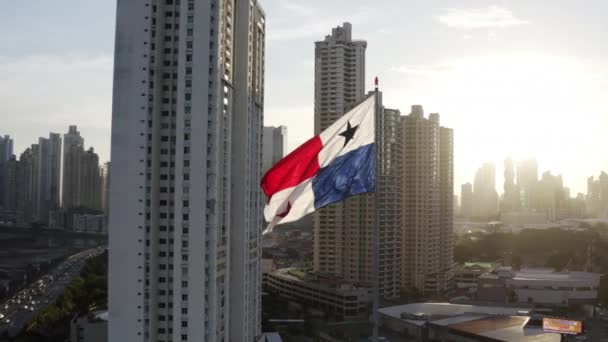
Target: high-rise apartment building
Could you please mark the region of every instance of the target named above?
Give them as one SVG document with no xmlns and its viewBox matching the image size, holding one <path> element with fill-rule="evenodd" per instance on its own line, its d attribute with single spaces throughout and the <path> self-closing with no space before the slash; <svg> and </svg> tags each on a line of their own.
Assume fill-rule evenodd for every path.
<svg viewBox="0 0 608 342">
<path fill-rule="evenodd" d="M 102 210 L 101 195 L 102 185 L 101 172 L 99 164 L 99 158 L 92 147 L 80 155 L 80 164 L 79 168 L 80 178 L 79 191 L 80 189 L 79 200 L 79 206 L 89 209 L 100 211 Z"/>
<path fill-rule="evenodd" d="M 224 0 L 178 1 L 123 1 L 118 3 L 113 103 L 111 180 L 110 187 L 110 217 L 109 340 L 121 341 L 256 341 L 261 333 L 260 287 L 261 279 L 260 265 L 262 220 L 259 185 L 261 169 L 262 126 L 264 90 L 265 16 L 257 1 Z"/>
<path fill-rule="evenodd" d="M 48 165 L 48 173 L 46 176 L 48 186 L 47 187 L 48 192 L 45 197 L 47 209 L 51 216 L 59 211 L 60 207 L 61 187 L 61 170 L 62 142 L 61 135 L 57 133 L 50 133 L 49 138 L 49 152 L 47 161 Z"/>
<path fill-rule="evenodd" d="M 439 179 L 440 183 L 439 190 L 440 202 L 439 211 L 440 237 L 439 262 L 440 272 L 437 276 L 437 287 L 440 291 L 449 287 L 452 279 L 454 266 L 453 255 L 453 241 L 454 197 L 454 146 L 453 129 L 440 126 L 439 131 Z"/>
<path fill-rule="evenodd" d="M 507 157 L 504 162 L 504 183 L 503 188 L 504 192 L 501 205 L 501 212 L 505 213 L 507 212 L 518 211 L 521 209 L 521 205 L 520 192 L 515 182 L 515 165 L 511 157 Z"/>
<path fill-rule="evenodd" d="M 329 206 L 315 212 L 313 221 L 314 229 L 314 268 L 316 272 L 332 274 L 347 281 L 371 284 L 373 272 L 372 236 L 374 221 L 374 194 L 363 194 Z M 315 43 L 315 134 L 319 134 L 365 97 L 365 61 L 366 41 L 352 40 L 352 27 L 349 22 L 332 29 L 332 34 Z M 400 159 L 400 143 L 398 137 L 398 111 L 383 108 L 380 98 L 382 134 L 387 138 L 380 143 L 381 165 L 388 165 L 378 177 L 381 196 L 380 202 L 386 203 L 380 225 L 380 253 L 379 288 L 381 297 L 392 298 L 398 296 L 400 285 L 399 273 L 400 253 L 398 246 L 394 245 L 399 236 L 400 217 L 398 213 L 399 193 L 399 174 L 393 162 Z"/>
<path fill-rule="evenodd" d="M 106 217 L 109 213 L 109 195 L 110 185 L 109 187 L 110 181 L 110 162 L 105 162 L 101 169 L 101 180 L 102 184 L 101 189 L 101 196 L 102 210 Z"/>
<path fill-rule="evenodd" d="M 495 165 L 491 163 L 484 163 L 477 171 L 475 175 L 473 191 L 473 216 L 479 217 L 490 218 L 496 216 L 498 213 L 498 195 L 496 189 L 496 172 Z"/>
<path fill-rule="evenodd" d="M 414 287 L 426 293 L 441 293 L 449 288 L 451 279 L 453 259 L 452 242 L 453 224 L 453 133 L 451 129 L 440 126 L 439 114 L 431 114 L 425 119 L 422 106 L 414 105 L 410 114 L 401 118 L 402 156 L 402 185 L 401 189 L 403 198 L 401 203 L 402 221 L 402 286 L 406 289 Z"/>
<path fill-rule="evenodd" d="M 556 176 L 547 171 L 542 176 L 538 184 L 536 194 L 537 210 L 545 214 L 546 218 L 551 221 L 554 221 L 567 218 L 568 214 L 569 194 L 569 189 L 563 187 L 563 179 L 561 175 Z"/>
<path fill-rule="evenodd" d="M 287 149 L 287 126 L 269 127 L 263 127 L 262 168 L 263 174 L 267 171 L 281 159 L 284 157 Z"/>
<path fill-rule="evenodd" d="M 537 208 L 537 200 L 535 197 L 538 186 L 538 162 L 534 159 L 521 160 L 517 165 L 517 173 L 516 177 L 517 181 L 517 187 L 520 192 L 520 198 L 522 209 L 529 211 L 533 210 Z"/>
<path fill-rule="evenodd" d="M 62 182 L 62 198 L 61 202 L 64 210 L 68 210 L 80 205 L 80 177 L 81 179 L 80 170 L 81 162 L 80 160 L 84 151 L 84 139 L 80 134 L 76 126 L 69 126 L 68 133 L 64 134 L 63 145 L 63 159 Z"/>
<path fill-rule="evenodd" d="M 4 162 L 9 160 L 13 154 L 13 139 L 8 135 L 3 135 L 5 136 L 0 136 L 0 164 Z"/>
<path fill-rule="evenodd" d="M 49 164 L 50 152 L 50 139 L 40 137 L 38 141 L 37 148 L 33 150 L 35 154 L 36 161 L 35 184 L 36 188 L 34 206 L 36 221 L 45 223 L 48 222 L 48 203 L 46 199 L 47 196 L 50 192 L 50 180 L 48 177 L 50 174 Z"/>
<path fill-rule="evenodd" d="M 466 183 L 461 185 L 461 216 L 465 218 L 470 218 L 473 214 L 473 187 L 471 183 Z"/>
<path fill-rule="evenodd" d="M 342 25 L 332 29 L 332 34 L 315 43 L 315 136 L 323 131 L 345 113 L 358 101 L 362 100 L 365 94 L 365 52 L 367 44 L 365 41 L 352 41 L 352 26 L 349 22 Z M 343 275 L 343 259 L 342 252 L 345 247 L 343 238 L 344 230 L 344 209 L 345 203 L 336 203 L 315 212 L 313 220 L 314 232 L 314 268 L 316 272 L 333 274 L 339 277 Z"/>
<path fill-rule="evenodd" d="M 16 200 L 17 214 L 16 221 L 21 224 L 26 224 L 32 222 L 34 219 L 34 204 L 36 196 L 35 183 L 36 155 L 33 148 L 28 148 L 20 155 L 17 169 L 16 184 L 17 193 Z"/>
<path fill-rule="evenodd" d="M 0 194 L 3 194 L 7 191 L 5 187 L 6 179 L 5 181 L 6 175 L 5 177 L 6 169 L 5 171 L 6 164 L 11 158 L 13 154 L 13 140 L 7 135 L 4 136 L 0 136 Z M 4 196 L 0 195 L 0 209 L 7 205 L 4 201 Z"/>
<path fill-rule="evenodd" d="M 608 219 L 608 174 L 602 171 L 599 177 L 596 179 L 592 176 L 587 179 L 587 188 L 586 205 L 588 214 L 597 218 Z"/>
<path fill-rule="evenodd" d="M 3 190 L 0 195 L 3 201 L 3 214 L 5 221 L 15 221 L 18 216 L 18 196 L 19 192 L 17 186 L 17 182 L 19 175 L 19 163 L 14 155 L 2 164 L 3 170 L 2 188 Z"/>
</svg>

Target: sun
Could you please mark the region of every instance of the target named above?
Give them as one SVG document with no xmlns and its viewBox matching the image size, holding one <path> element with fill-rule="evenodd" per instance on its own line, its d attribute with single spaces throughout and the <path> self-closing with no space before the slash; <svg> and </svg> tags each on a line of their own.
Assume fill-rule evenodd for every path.
<svg viewBox="0 0 608 342">
<path fill-rule="evenodd" d="M 563 173 L 565 179 L 574 184 L 577 191 L 584 191 L 585 174 L 596 172 L 597 163 L 592 163 L 589 159 L 597 159 L 598 137 L 604 135 L 597 126 L 608 124 L 605 114 L 608 107 L 594 82 L 593 71 L 583 62 L 567 57 L 523 52 L 519 53 L 495 54 L 444 63 L 440 72 L 433 73 L 425 80 L 419 83 L 414 93 L 431 112 L 440 112 L 442 124 L 455 129 L 455 148 L 456 174 L 463 182 L 472 180 L 476 168 L 484 161 L 493 161 L 497 167 L 497 187 L 501 188 L 502 162 L 507 155 L 517 159 L 537 157 L 542 170 L 550 169 L 557 173 Z"/>
</svg>

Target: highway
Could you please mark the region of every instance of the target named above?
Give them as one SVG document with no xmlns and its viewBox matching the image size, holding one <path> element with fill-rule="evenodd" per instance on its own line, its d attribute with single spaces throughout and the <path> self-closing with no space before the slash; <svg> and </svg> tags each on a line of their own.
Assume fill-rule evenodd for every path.
<svg viewBox="0 0 608 342">
<path fill-rule="evenodd" d="M 79 252 L 67 258 L 50 272 L 40 278 L 26 288 L 4 302 L 0 304 L 0 335 L 7 331 L 11 337 L 17 334 L 45 307 L 50 303 L 54 303 L 59 296 L 71 281 L 78 276 L 87 259 L 101 254 L 105 251 L 106 247 L 98 247 Z"/>
</svg>

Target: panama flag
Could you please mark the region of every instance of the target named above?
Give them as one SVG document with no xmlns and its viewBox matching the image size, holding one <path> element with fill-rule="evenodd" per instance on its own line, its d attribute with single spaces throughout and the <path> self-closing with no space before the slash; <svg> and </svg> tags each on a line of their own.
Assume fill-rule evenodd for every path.
<svg viewBox="0 0 608 342">
<path fill-rule="evenodd" d="M 269 223 L 265 233 L 270 232 L 275 225 L 295 221 L 320 208 L 354 195 L 375 191 L 376 177 L 376 149 L 374 129 L 375 96 L 371 96 L 344 115 L 324 131 L 306 142 L 281 160 L 264 175 L 261 182 L 262 189 L 268 198 L 264 211 L 265 218 Z"/>
</svg>

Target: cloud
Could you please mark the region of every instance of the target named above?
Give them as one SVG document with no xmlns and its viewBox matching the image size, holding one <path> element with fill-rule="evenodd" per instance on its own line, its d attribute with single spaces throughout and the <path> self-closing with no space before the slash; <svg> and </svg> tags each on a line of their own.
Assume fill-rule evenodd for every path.
<svg viewBox="0 0 608 342">
<path fill-rule="evenodd" d="M 452 8 L 444 9 L 444 13 L 436 17 L 438 21 L 450 27 L 462 29 L 497 28 L 503 28 L 521 25 L 529 22 L 518 18 L 507 8 L 496 6 L 489 6 L 491 7 L 460 9 Z"/>
<path fill-rule="evenodd" d="M 420 64 L 418 65 L 403 65 L 390 68 L 390 72 L 397 72 L 405 74 L 420 75 L 430 75 L 447 71 L 452 67 L 450 64 Z"/>
<path fill-rule="evenodd" d="M 0 102 L 3 106 L 0 110 L 1 134 L 11 134 L 15 139 L 15 154 L 21 153 L 25 147 L 36 142 L 39 136 L 48 136 L 49 132 L 65 133 L 69 124 L 78 125 L 87 146 L 93 146 L 100 152 L 103 159 L 109 158 L 109 144 L 111 109 L 112 71 L 113 66 L 112 57 L 108 55 L 56 54 L 40 54 L 17 58 L 0 56 Z"/>
</svg>

